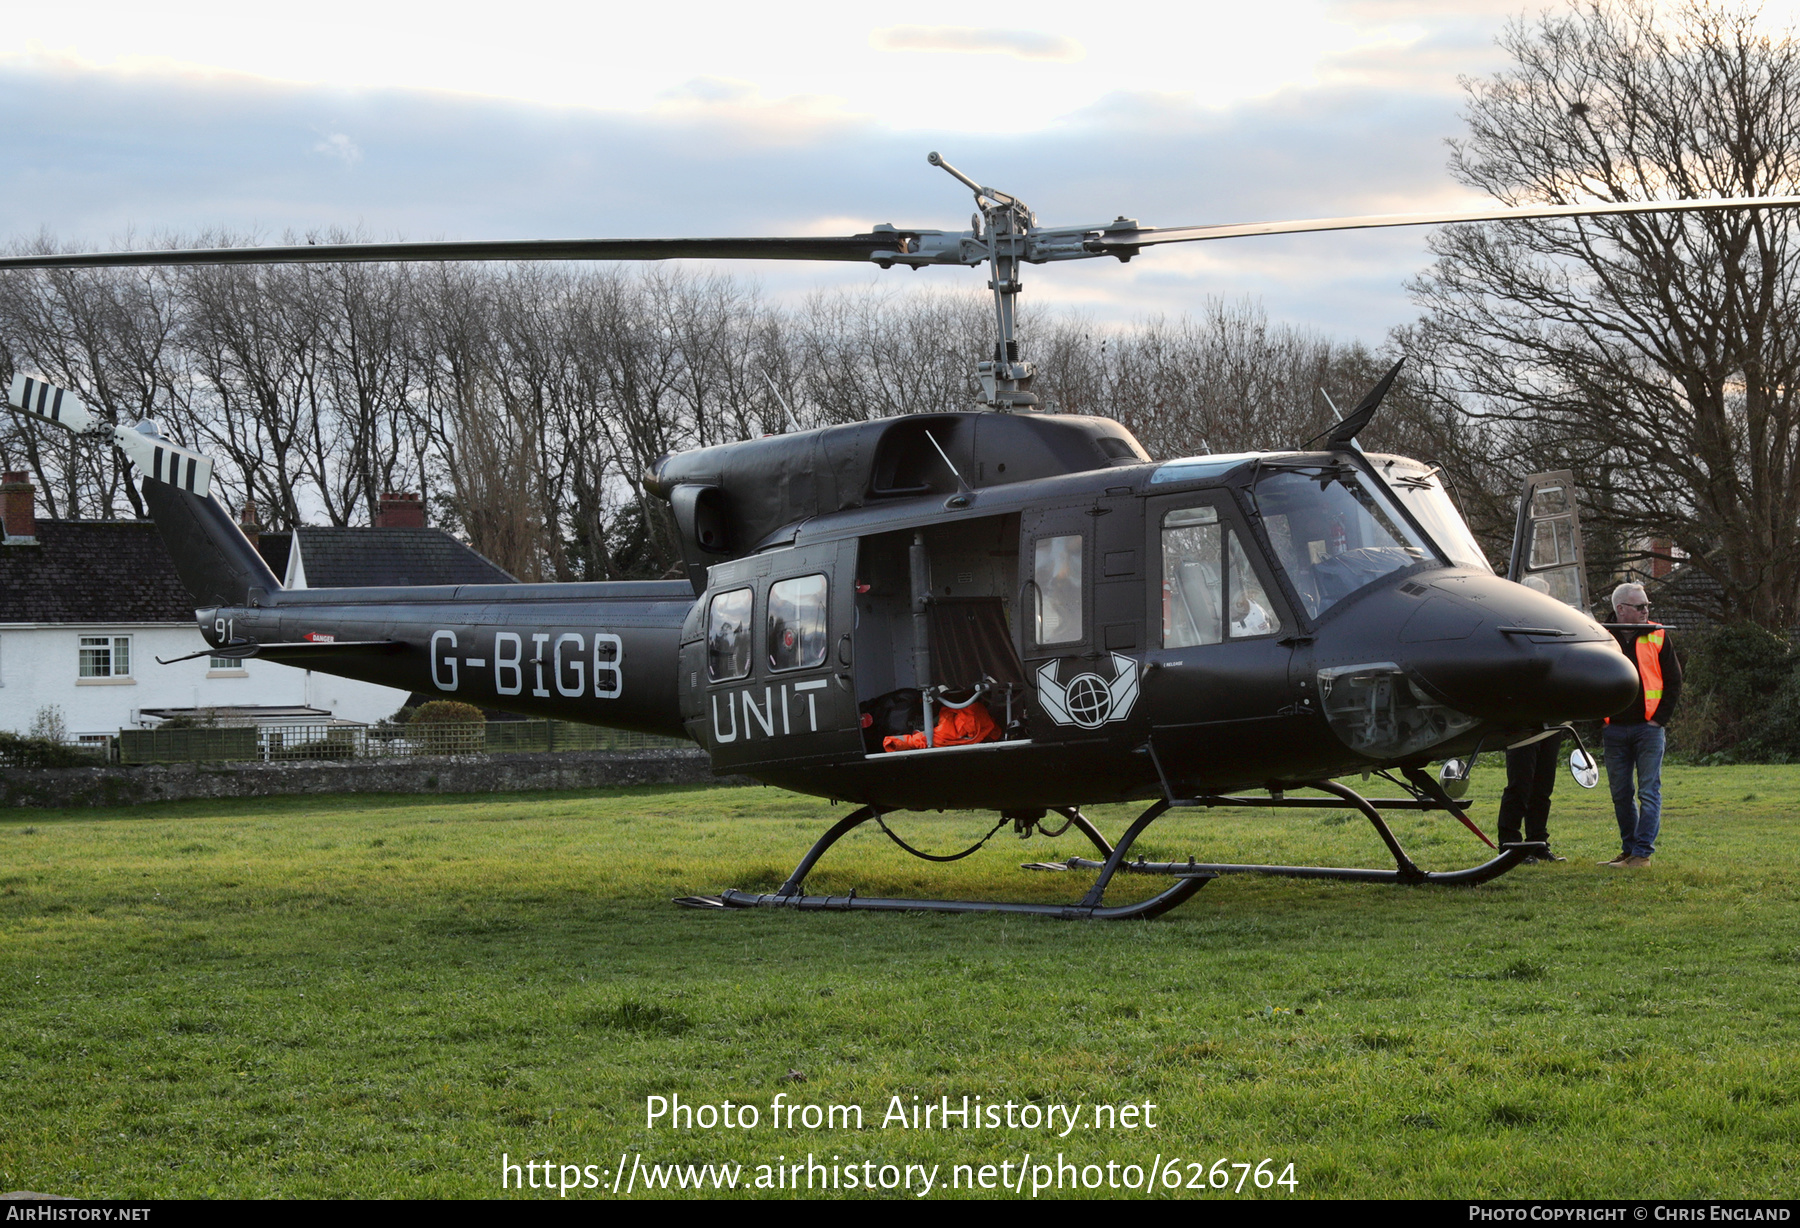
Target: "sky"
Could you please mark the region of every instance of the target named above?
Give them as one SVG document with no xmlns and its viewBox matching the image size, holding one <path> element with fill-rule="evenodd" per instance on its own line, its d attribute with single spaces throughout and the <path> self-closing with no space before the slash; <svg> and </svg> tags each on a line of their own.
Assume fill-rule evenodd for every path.
<svg viewBox="0 0 1800 1228">
<path fill-rule="evenodd" d="M 1045 224 L 1097 223 L 1123 214 L 1151 226 L 1415 211 L 1482 202 L 1447 174 L 1448 140 L 1460 133 L 1461 77 L 1482 77 L 1505 66 L 1496 38 L 1532 7 L 1486 0 L 1439 5 L 1415 0 L 1207 0 L 1119 9 L 1049 0 L 1010 23 L 998 11 L 932 0 L 891 11 L 813 1 L 744 5 L 344 0 L 275 7 L 208 0 L 65 0 L 13 10 L 0 33 L 0 240 L 52 236 L 95 249 L 208 230 L 277 241 L 285 233 L 347 231 L 370 238 L 450 239 L 855 233 L 877 223 L 961 230 L 973 206 L 968 192 L 924 160 L 933 149 L 976 179 L 1023 198 Z M 1027 270 L 1029 303 L 1081 310 L 1104 324 L 1200 310 L 1208 296 L 1256 298 L 1274 319 L 1373 344 L 1417 314 L 1404 285 L 1429 263 L 1422 230 L 1227 241 L 1157 249 L 1124 266 L 1102 259 Z M 978 272 L 736 263 L 718 266 L 783 298 L 840 285 L 980 287 Z M 1791 3 L 1769 3 L 1764 17 L 1789 21 Z"/>
</svg>

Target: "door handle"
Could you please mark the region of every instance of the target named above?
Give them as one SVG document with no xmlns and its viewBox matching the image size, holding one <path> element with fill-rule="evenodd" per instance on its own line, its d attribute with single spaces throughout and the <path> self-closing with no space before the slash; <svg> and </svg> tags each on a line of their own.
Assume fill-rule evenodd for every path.
<svg viewBox="0 0 1800 1228">
<path fill-rule="evenodd" d="M 837 646 L 837 654 L 839 665 L 848 668 L 853 664 L 853 656 L 851 642 L 853 637 L 847 632 L 841 636 Z"/>
</svg>

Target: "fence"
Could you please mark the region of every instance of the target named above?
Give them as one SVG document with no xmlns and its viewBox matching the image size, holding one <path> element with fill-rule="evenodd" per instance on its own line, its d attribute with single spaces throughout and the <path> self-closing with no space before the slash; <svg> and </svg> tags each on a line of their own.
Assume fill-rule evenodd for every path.
<svg viewBox="0 0 1800 1228">
<path fill-rule="evenodd" d="M 429 755 L 691 748 L 686 740 L 558 721 L 523 721 L 403 726 L 299 725 L 120 730 L 117 761 L 123 764 L 264 760 L 268 761 L 365 759 Z"/>
</svg>

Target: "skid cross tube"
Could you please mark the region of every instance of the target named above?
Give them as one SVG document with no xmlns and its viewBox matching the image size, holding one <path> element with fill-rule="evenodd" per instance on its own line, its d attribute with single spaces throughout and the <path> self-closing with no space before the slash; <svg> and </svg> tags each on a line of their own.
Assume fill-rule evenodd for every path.
<svg viewBox="0 0 1800 1228">
<path fill-rule="evenodd" d="M 853 891 L 843 896 L 809 896 L 802 893 L 805 877 L 828 849 L 856 827 L 891 812 L 888 808 L 865 806 L 842 818 L 817 840 L 782 886 L 774 893 L 751 893 L 729 889 L 714 897 L 680 897 L 674 902 L 687 907 L 718 910 L 763 907 L 791 908 L 803 911 L 919 911 L 1032 915 L 1067 920 L 1117 920 L 1153 918 L 1194 896 L 1213 876 L 1201 873 L 1183 874 L 1168 889 L 1138 903 L 1108 907 L 1100 905 L 1101 896 L 1136 836 L 1169 807 L 1160 801 L 1135 822 L 1117 846 L 1110 845 L 1076 807 L 1054 808 L 1107 857 L 1106 867 L 1093 887 L 1078 905 L 867 897 L 859 896 Z"/>
<path fill-rule="evenodd" d="M 1531 856 L 1541 856 L 1549 851 L 1544 842 L 1507 843 L 1498 848 L 1498 855 L 1480 865 L 1457 871 L 1425 872 L 1409 859 L 1376 808 L 1446 810 L 1462 819 L 1466 804 L 1445 797 L 1440 801 L 1430 798 L 1369 800 L 1333 781 L 1320 781 L 1299 786 L 1326 792 L 1356 807 L 1369 819 L 1395 859 L 1396 869 L 1220 863 L 1125 861 L 1118 851 L 1104 861 L 1072 857 L 1063 867 L 1041 864 L 1032 868 L 1102 871 L 1102 882 L 1118 869 L 1131 873 L 1182 877 L 1245 874 L 1404 884 L 1477 885 L 1506 873 Z M 1314 808 L 1341 804 L 1327 799 L 1293 798 L 1277 795 L 1261 798 L 1208 795 L 1190 800 L 1189 805 Z M 1136 825 L 1120 842 L 1119 849 L 1127 848 L 1139 830 Z"/>
</svg>

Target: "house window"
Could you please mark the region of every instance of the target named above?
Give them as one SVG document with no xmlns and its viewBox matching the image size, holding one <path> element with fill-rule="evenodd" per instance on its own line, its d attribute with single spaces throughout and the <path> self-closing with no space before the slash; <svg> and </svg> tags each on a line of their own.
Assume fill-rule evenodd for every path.
<svg viewBox="0 0 1800 1228">
<path fill-rule="evenodd" d="M 101 678 L 128 677 L 131 672 L 130 650 L 131 636 L 81 636 L 79 652 L 79 678 Z"/>
<path fill-rule="evenodd" d="M 209 660 L 209 670 L 239 670 L 243 669 L 242 659 L 229 657 L 211 656 Z"/>
</svg>

